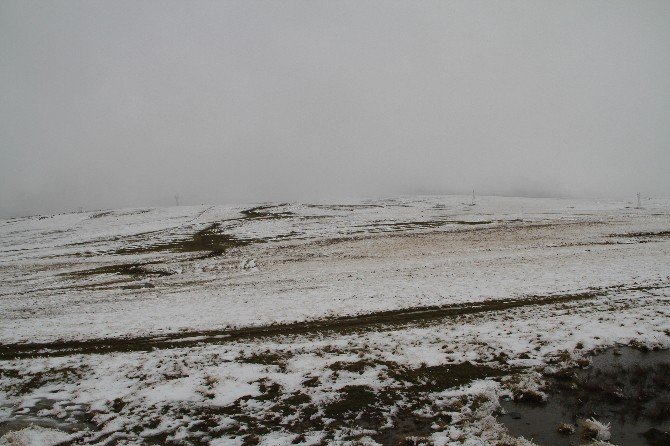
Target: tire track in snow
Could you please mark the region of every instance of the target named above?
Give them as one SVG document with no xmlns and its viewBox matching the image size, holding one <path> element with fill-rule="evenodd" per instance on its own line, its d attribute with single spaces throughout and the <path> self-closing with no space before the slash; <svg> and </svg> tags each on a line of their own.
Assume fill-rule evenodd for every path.
<svg viewBox="0 0 670 446">
<path fill-rule="evenodd" d="M 247 340 L 251 341 L 275 337 L 301 335 L 322 335 L 344 334 L 372 329 L 388 330 L 410 325 L 419 325 L 465 315 L 476 315 L 509 310 L 529 306 L 541 306 L 590 300 L 616 293 L 640 291 L 669 288 L 670 282 L 644 285 L 636 284 L 628 286 L 622 285 L 574 293 L 492 300 L 436 306 L 410 308 L 292 323 L 224 329 L 182 331 L 165 335 L 152 335 L 133 337 L 104 338 L 84 340 L 58 341 L 39 343 L 0 344 L 0 360 L 42 357 L 56 357 L 80 354 L 98 354 L 151 351 L 157 349 L 168 349 Z"/>
</svg>

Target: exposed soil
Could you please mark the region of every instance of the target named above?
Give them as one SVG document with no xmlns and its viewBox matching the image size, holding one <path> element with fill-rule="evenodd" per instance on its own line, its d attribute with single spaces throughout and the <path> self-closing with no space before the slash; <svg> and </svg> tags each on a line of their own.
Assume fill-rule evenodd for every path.
<svg viewBox="0 0 670 446">
<path fill-rule="evenodd" d="M 145 262 L 143 263 L 128 263 L 108 265 L 100 267 L 68 273 L 67 275 L 75 277 L 84 277 L 108 274 L 115 274 L 139 277 L 148 276 L 168 276 L 173 274 L 172 272 L 158 269 L 151 269 L 149 265 L 155 265 L 160 262 Z"/>
<path fill-rule="evenodd" d="M 221 255 L 232 248 L 241 247 L 254 243 L 261 243 L 266 240 L 253 238 L 239 238 L 223 232 L 221 228 L 222 222 L 217 222 L 197 231 L 191 236 L 186 238 L 159 243 L 143 240 L 135 240 L 134 244 L 115 250 L 114 254 L 122 255 L 131 254 L 145 254 L 161 252 L 188 253 L 206 253 L 205 256 L 216 256 Z M 224 221 L 229 222 L 254 219 L 277 219 L 294 217 L 293 212 L 272 212 L 268 210 L 283 205 L 266 205 L 255 207 L 241 211 L 242 217 Z"/>
<path fill-rule="evenodd" d="M 655 238 L 665 238 L 670 237 L 670 231 L 660 231 L 656 232 L 637 232 L 621 234 L 612 234 L 611 237 L 619 237 L 640 238 L 644 239 Z"/>
<path fill-rule="evenodd" d="M 259 240 L 249 239 L 241 239 L 229 234 L 224 233 L 220 231 L 220 223 L 213 223 L 205 228 L 196 232 L 188 238 L 161 243 L 126 247 L 116 250 L 114 254 L 145 254 L 166 251 L 178 253 L 185 253 L 204 252 L 211 256 L 221 255 L 232 248 L 245 246 Z"/>
<path fill-rule="evenodd" d="M 372 225 L 370 231 L 374 232 L 382 230 L 391 231 L 409 231 L 417 229 L 432 229 L 451 224 L 472 226 L 492 224 L 494 222 L 490 220 L 476 221 L 454 220 L 447 220 L 435 219 L 437 220 L 417 221 L 396 222 L 388 223 L 376 223 Z"/>
<path fill-rule="evenodd" d="M 288 218 L 296 216 L 294 213 L 286 211 L 282 212 L 269 212 L 268 209 L 277 208 L 277 207 L 286 206 L 286 204 L 280 204 L 278 205 L 266 205 L 254 207 L 246 210 L 241 211 L 245 219 L 273 219 Z"/>
</svg>

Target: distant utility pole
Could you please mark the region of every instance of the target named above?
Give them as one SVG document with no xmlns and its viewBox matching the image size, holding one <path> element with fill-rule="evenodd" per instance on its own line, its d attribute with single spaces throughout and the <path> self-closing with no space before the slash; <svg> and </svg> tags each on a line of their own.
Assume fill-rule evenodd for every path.
<svg viewBox="0 0 670 446">
<path fill-rule="evenodd" d="M 176 206 L 179 206 L 179 197 L 178 195 L 174 195 L 174 199 L 175 199 Z"/>
<path fill-rule="evenodd" d="M 641 205 L 641 195 L 638 191 L 637 196 L 637 207 L 639 210 L 642 206 Z"/>
<path fill-rule="evenodd" d="M 472 195 L 472 201 L 471 205 L 473 205 L 474 207 L 475 203 L 475 191 L 473 188 Z"/>
</svg>

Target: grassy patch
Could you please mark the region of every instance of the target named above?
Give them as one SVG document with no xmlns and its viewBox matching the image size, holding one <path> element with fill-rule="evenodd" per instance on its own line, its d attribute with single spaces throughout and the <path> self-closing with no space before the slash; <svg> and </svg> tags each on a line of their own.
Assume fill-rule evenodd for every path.
<svg viewBox="0 0 670 446">
<path fill-rule="evenodd" d="M 448 364 L 433 366 L 426 366 L 415 369 L 410 369 L 402 368 L 390 371 L 390 376 L 396 380 L 410 384 L 415 390 L 420 391 L 438 392 L 446 389 L 463 385 L 477 379 L 500 377 L 511 373 L 510 371 L 478 364 L 467 362 L 456 364 Z"/>
<path fill-rule="evenodd" d="M 359 360 L 361 361 L 350 362 L 342 361 L 338 361 L 328 366 L 329 369 L 335 371 L 345 371 L 349 372 L 362 374 L 368 368 L 373 368 L 377 365 L 374 361 L 368 360 Z"/>
<path fill-rule="evenodd" d="M 264 352 L 256 353 L 246 356 L 241 356 L 237 359 L 239 362 L 255 364 L 270 365 L 277 365 L 281 370 L 285 370 L 286 366 L 286 361 L 292 357 L 292 354 L 288 352 L 278 352 L 266 351 Z"/>
<path fill-rule="evenodd" d="M 373 404 L 375 404 L 377 400 L 375 393 L 370 387 L 358 385 L 348 385 L 341 389 L 338 399 L 326 406 L 324 413 L 326 417 L 338 420 L 349 418 L 355 418 L 363 412 L 367 411 L 370 412 Z"/>
</svg>

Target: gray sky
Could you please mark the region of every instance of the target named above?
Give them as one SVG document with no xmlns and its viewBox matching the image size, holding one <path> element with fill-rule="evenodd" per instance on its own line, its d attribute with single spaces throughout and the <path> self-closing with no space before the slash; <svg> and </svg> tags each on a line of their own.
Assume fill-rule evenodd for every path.
<svg viewBox="0 0 670 446">
<path fill-rule="evenodd" d="M 295 201 L 409 193 L 478 191 L 495 194 L 634 197 L 636 191 L 651 195 L 670 194 L 670 1 L 654 1 L 314 1 L 1 1 L 0 6 L 0 216 L 69 210 L 172 204 L 177 193 L 186 204 L 281 200 Z"/>
</svg>

